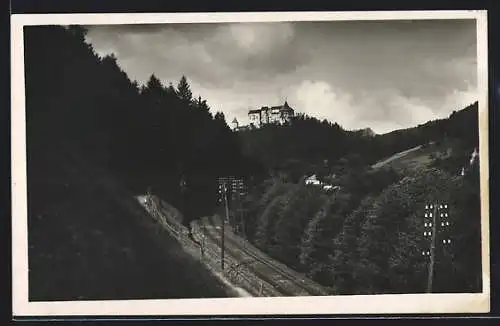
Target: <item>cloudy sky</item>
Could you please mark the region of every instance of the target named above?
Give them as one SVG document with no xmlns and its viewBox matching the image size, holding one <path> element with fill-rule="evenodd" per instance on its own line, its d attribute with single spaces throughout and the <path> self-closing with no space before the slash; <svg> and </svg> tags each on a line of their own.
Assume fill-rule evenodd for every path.
<svg viewBox="0 0 500 326">
<path fill-rule="evenodd" d="M 476 33 L 474 20 L 437 20 L 431 21 L 372 21 L 210 24 L 188 24 L 89 26 L 88 40 L 100 55 L 114 53 L 120 65 L 132 79 L 144 84 L 153 72 L 167 85 L 170 81 L 175 85 L 182 75 L 186 75 L 196 96 L 201 95 L 215 111 L 223 111 L 229 123 L 235 117 L 243 124 L 248 123 L 247 109 L 283 104 L 285 98 L 296 111 L 337 122 L 347 129 L 370 128 L 379 133 L 412 126 L 437 118 L 448 116 L 453 110 L 462 108 L 476 100 L 477 65 L 476 58 Z"/>
</svg>

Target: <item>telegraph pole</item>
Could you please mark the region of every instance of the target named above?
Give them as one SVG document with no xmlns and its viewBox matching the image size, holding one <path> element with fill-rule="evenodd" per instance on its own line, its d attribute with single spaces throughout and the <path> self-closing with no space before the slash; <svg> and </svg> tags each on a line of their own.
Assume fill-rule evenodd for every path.
<svg viewBox="0 0 500 326">
<path fill-rule="evenodd" d="M 241 196 L 241 192 L 239 195 L 239 222 L 240 220 L 239 227 L 239 233 L 245 235 L 244 220 L 243 206 L 243 202 Z"/>
<path fill-rule="evenodd" d="M 235 233 L 237 233 L 236 229 L 238 221 L 238 205 L 240 201 L 241 196 L 244 192 L 243 180 L 240 179 L 233 176 L 228 176 L 224 177 L 219 177 L 218 180 L 219 189 L 218 192 L 219 194 L 217 204 L 224 202 L 225 210 L 225 217 L 222 218 L 221 233 L 221 267 L 224 271 L 224 255 L 225 247 L 224 243 L 225 237 L 225 222 L 228 221 L 230 226 L 234 228 Z M 236 212 L 234 212 L 233 207 L 233 202 L 236 202 Z M 230 209 L 233 214 L 230 220 Z M 229 207 L 231 198 L 231 208 Z"/>
<path fill-rule="evenodd" d="M 437 241 L 438 231 L 442 232 L 447 230 L 449 226 L 448 215 L 448 205 L 446 204 L 433 203 L 425 206 L 424 223 L 424 237 L 430 237 L 430 249 L 422 252 L 422 255 L 429 256 L 427 284 L 427 293 L 431 293 L 433 290 L 433 285 L 435 273 Z M 443 237 L 443 245 L 450 244 L 452 239 Z M 438 220 L 438 216 L 441 221 L 439 230 Z"/>
<path fill-rule="evenodd" d="M 229 218 L 229 213 L 227 192 L 227 185 L 225 182 L 223 185 L 224 196 L 225 210 L 226 215 L 225 219 L 223 216 L 222 220 L 221 233 L 221 268 L 223 272 L 224 270 L 224 256 L 225 246 L 224 242 L 225 236 L 225 220 Z"/>
<path fill-rule="evenodd" d="M 428 265 L 428 270 L 427 291 L 428 293 L 432 292 L 432 288 L 434 275 L 435 257 L 436 237 L 437 229 L 436 225 L 437 205 L 436 206 L 435 204 L 430 206 L 432 219 L 431 226 L 431 234 L 430 257 L 430 261 Z"/>
</svg>

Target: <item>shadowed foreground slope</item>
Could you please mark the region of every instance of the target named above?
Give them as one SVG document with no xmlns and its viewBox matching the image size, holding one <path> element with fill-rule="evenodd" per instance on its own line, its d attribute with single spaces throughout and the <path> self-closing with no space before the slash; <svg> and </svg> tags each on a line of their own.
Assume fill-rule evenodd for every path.
<svg viewBox="0 0 500 326">
<path fill-rule="evenodd" d="M 32 301 L 67 300 L 80 299 L 84 300 L 101 299 L 154 299 L 220 297 L 235 296 L 199 262 L 192 259 L 167 232 L 158 227 L 129 193 L 119 186 L 104 173 L 89 165 L 75 148 L 45 141 L 40 137 L 32 137 L 28 145 L 29 261 L 29 296 Z"/>
<path fill-rule="evenodd" d="M 159 108 L 153 105 L 156 101 L 147 101 L 148 95 L 139 92 L 137 83 L 132 83 L 111 57 L 99 58 L 85 41 L 85 30 L 79 27 L 44 26 L 25 28 L 27 166 L 28 172 L 29 296 L 31 300 L 168 298 L 228 297 L 224 286 L 200 263 L 184 252 L 177 242 L 159 228 L 136 201 L 134 195 L 141 194 L 147 186 L 161 185 L 165 188 L 176 188 L 175 173 L 167 169 L 156 145 L 165 145 L 168 133 L 176 131 L 163 124 L 157 129 L 154 121 L 179 121 L 166 119 L 160 113 L 177 105 L 180 100 L 173 96 L 172 105 Z M 134 193 L 125 190 L 124 184 L 134 189 Z M 187 104 L 179 108 L 180 113 L 189 108 Z M 133 188 L 131 180 L 141 185 Z M 154 85 L 158 91 L 162 85 Z"/>
</svg>

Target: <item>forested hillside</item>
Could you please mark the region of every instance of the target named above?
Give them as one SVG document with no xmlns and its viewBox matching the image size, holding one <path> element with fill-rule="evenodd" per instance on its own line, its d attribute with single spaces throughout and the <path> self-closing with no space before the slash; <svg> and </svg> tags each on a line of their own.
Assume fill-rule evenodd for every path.
<svg viewBox="0 0 500 326">
<path fill-rule="evenodd" d="M 157 230 L 132 197 L 150 190 L 180 206 L 179 178 L 197 181 L 197 187 L 191 187 L 190 197 L 197 205 L 187 203 L 186 207 L 200 209 L 188 211 L 188 217 L 211 213 L 214 202 L 211 189 L 217 187 L 212 177 L 243 165 L 229 163 L 241 161 L 237 141 L 227 126 L 221 113 L 213 114 L 205 101 L 192 95 L 187 79 L 181 76 L 176 86 L 165 87 L 153 74 L 146 86 L 140 87 L 121 70 L 113 56 L 99 57 L 85 41 L 85 30 L 80 27 L 41 26 L 25 28 L 25 46 L 29 239 L 30 297 L 34 300 L 74 299 L 211 297 L 228 295 L 221 283 L 198 263 L 186 255 L 175 241 Z"/>
<path fill-rule="evenodd" d="M 271 171 L 283 173 L 296 182 L 304 175 L 315 173 L 322 176 L 338 172 L 344 167 L 359 168 L 365 167 L 394 154 L 421 145 L 425 146 L 431 142 L 445 143 L 454 148 L 456 153 L 461 152 L 461 164 L 467 160 L 463 155 L 469 155 L 478 142 L 477 107 L 477 102 L 465 108 L 457 108 L 448 118 L 435 120 L 412 128 L 398 130 L 384 134 L 372 136 L 362 132 L 344 130 L 340 125 L 301 114 L 297 115 L 289 125 L 266 125 L 258 130 L 239 131 L 243 152 L 248 156 L 256 158 Z M 459 169 L 460 167 L 455 164 L 454 167 Z"/>
<path fill-rule="evenodd" d="M 270 126 L 241 135 L 246 148 L 276 172 L 273 177 L 252 190 L 244 202 L 246 236 L 258 246 L 272 256 L 307 274 L 320 283 L 332 287 L 333 293 L 385 293 L 424 292 L 426 289 L 428 258 L 421 254 L 429 244 L 424 234 L 424 206 L 433 203 L 447 203 L 450 207 L 451 225 L 450 234 L 454 244 L 439 250 L 434 291 L 455 292 L 479 291 L 481 286 L 479 164 L 476 156 L 471 162 L 472 152 L 478 147 L 477 103 L 452 114 L 449 118 L 430 122 L 420 126 L 373 137 L 363 137 L 343 130 L 338 125 L 319 121 L 313 118 L 300 116 L 288 126 Z M 426 163 L 410 169 L 409 159 L 398 161 L 398 168 L 393 164 L 375 169 L 369 165 L 397 152 L 421 145 L 412 160 L 421 160 L 424 156 Z M 303 178 L 310 173 L 317 173 L 325 182 L 339 187 L 335 192 L 325 191 L 321 186 L 306 185 Z M 302 165 L 273 165 L 288 160 Z"/>
</svg>

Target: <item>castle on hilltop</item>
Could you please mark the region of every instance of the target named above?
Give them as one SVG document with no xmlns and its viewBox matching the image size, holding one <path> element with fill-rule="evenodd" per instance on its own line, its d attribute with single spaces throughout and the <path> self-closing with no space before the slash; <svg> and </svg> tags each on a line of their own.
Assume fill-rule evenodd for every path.
<svg viewBox="0 0 500 326">
<path fill-rule="evenodd" d="M 286 100 L 283 105 L 270 107 L 265 106 L 258 109 L 249 110 L 248 113 L 249 120 L 250 122 L 248 126 L 239 126 L 238 122 L 235 118 L 232 122 L 233 128 L 234 131 L 255 128 L 259 128 L 267 124 L 278 124 L 282 125 L 288 123 L 295 114 L 294 109 L 290 107 Z"/>
<path fill-rule="evenodd" d="M 276 124 L 284 124 L 290 121 L 296 111 L 288 105 L 287 100 L 283 105 L 279 106 L 269 107 L 263 107 L 260 109 L 254 110 L 250 110 L 248 113 L 250 124 L 258 128 L 262 126 L 262 125 L 275 123 Z"/>
</svg>

